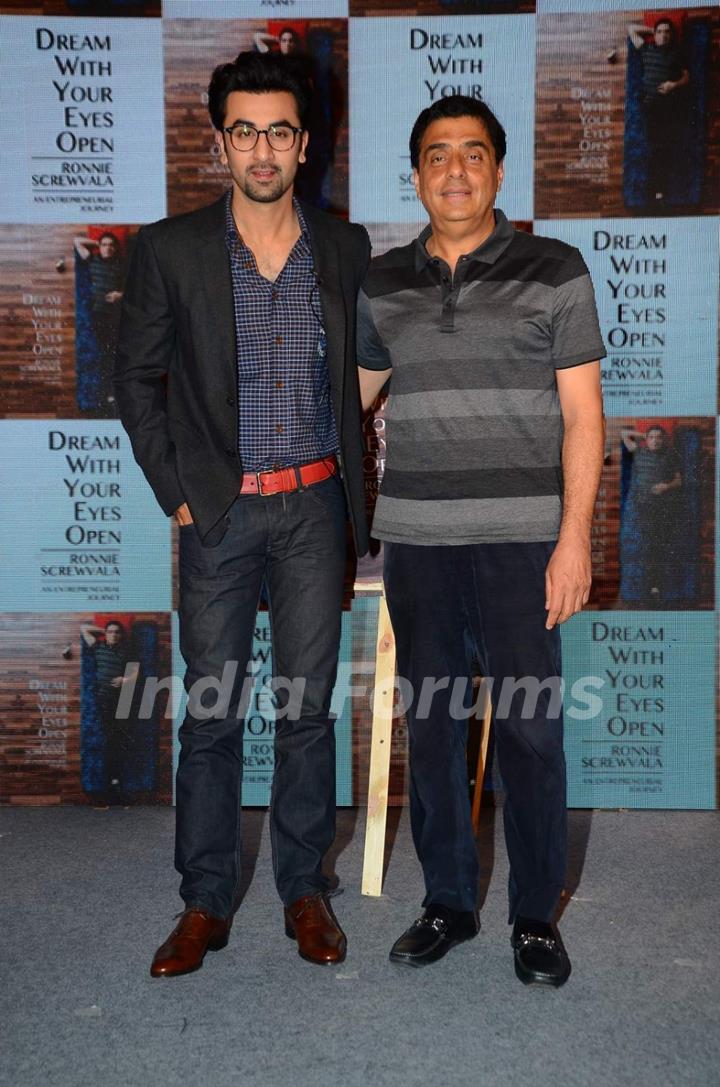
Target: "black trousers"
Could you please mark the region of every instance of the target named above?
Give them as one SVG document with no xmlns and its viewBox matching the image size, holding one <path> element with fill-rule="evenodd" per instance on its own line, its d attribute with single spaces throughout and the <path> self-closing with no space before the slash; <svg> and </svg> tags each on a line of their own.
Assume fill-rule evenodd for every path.
<svg viewBox="0 0 720 1087">
<path fill-rule="evenodd" d="M 673 174 L 677 169 L 677 147 L 681 132 L 681 112 L 676 100 L 676 92 L 665 96 L 658 95 L 645 101 L 643 106 L 648 146 L 648 196 L 651 201 L 657 192 L 666 196 L 671 185 Z"/>
<path fill-rule="evenodd" d="M 125 797 L 127 769 L 131 753 L 132 743 L 127 720 L 116 718 L 119 689 L 99 693 L 98 706 L 104 741 L 104 790 L 101 799 L 107 802 L 117 802 Z"/>
<path fill-rule="evenodd" d="M 484 677 L 492 678 L 493 724 L 496 750 L 505 791 L 504 828 L 510 864 L 509 915 L 511 923 L 518 914 L 540 920 L 553 918 L 565 878 L 566 848 L 566 777 L 559 689 L 561 653 L 559 630 L 546 631 L 544 574 L 554 543 L 518 543 L 459 546 L 420 546 L 385 543 L 385 579 L 387 599 L 397 645 L 398 673 L 412 686 L 413 698 L 408 713 L 410 760 L 410 808 L 414 844 L 423 869 L 426 891 L 424 904 L 437 903 L 465 911 L 476 908 L 479 868 L 471 817 L 466 760 L 467 712 L 471 696 L 472 661 L 474 656 Z"/>
</svg>

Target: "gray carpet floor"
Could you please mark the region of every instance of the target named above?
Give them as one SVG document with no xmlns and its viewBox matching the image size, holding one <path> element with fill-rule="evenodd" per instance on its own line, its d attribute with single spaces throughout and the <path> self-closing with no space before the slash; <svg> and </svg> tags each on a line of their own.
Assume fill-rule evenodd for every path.
<svg viewBox="0 0 720 1087">
<path fill-rule="evenodd" d="M 350 940 L 347 961 L 337 968 L 319 968 L 299 960 L 295 944 L 284 936 L 272 879 L 266 813 L 254 810 L 245 816 L 246 890 L 227 949 L 207 957 L 201 972 L 174 980 L 152 980 L 147 973 L 152 952 L 168 933 L 179 905 L 172 863 L 173 812 L 167 810 L 0 809 L 1 918 L 0 1081 L 13 1087 L 134 1087 L 146 1084 L 215 1087 L 324 1087 L 328 1085 L 489 1085 L 586 1087 L 715 1087 L 720 1084 L 720 853 L 718 812 L 572 812 L 569 892 L 560 928 L 573 962 L 573 975 L 561 991 L 523 986 L 514 975 L 505 910 L 507 870 L 500 811 L 485 811 L 478 843 L 485 867 L 481 935 L 421 972 L 390 965 L 388 947 L 418 912 L 422 889 L 405 813 L 391 812 L 385 894 L 375 899 L 360 895 L 364 811 L 342 811 L 332 865 L 345 891 L 333 903 Z"/>
</svg>

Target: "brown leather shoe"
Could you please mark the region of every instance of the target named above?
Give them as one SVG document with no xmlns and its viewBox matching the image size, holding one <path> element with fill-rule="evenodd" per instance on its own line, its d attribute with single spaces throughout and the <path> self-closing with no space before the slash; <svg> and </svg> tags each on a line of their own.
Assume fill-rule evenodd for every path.
<svg viewBox="0 0 720 1087">
<path fill-rule="evenodd" d="M 150 972 L 152 977 L 171 977 L 193 972 L 201 967 L 206 951 L 216 951 L 225 947 L 228 941 L 232 918 L 220 919 L 199 908 L 188 908 L 182 914 L 179 922 L 168 938 L 155 953 Z"/>
<path fill-rule="evenodd" d="M 345 959 L 347 943 L 346 938 L 336 919 L 325 894 L 319 893 L 302 897 L 285 909 L 285 930 L 287 936 L 297 940 L 299 956 L 310 962 L 323 965 L 340 963 Z"/>
</svg>

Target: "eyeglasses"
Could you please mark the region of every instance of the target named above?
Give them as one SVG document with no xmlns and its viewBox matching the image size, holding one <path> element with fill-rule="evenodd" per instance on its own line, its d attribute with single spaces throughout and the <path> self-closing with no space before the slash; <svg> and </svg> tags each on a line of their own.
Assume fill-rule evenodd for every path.
<svg viewBox="0 0 720 1087">
<path fill-rule="evenodd" d="M 260 135 L 264 134 L 270 147 L 277 151 L 287 151 L 293 147 L 299 134 L 303 132 L 303 129 L 284 124 L 272 125 L 267 129 L 258 129 L 251 125 L 243 123 L 222 129 L 230 136 L 231 144 L 235 150 L 242 152 L 251 151 L 256 145 Z"/>
</svg>

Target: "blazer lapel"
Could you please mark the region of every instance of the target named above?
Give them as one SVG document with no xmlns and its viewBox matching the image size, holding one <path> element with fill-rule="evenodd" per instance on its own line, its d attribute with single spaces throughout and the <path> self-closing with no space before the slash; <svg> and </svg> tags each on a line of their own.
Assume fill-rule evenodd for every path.
<svg viewBox="0 0 720 1087">
<path fill-rule="evenodd" d="M 233 283 L 225 239 L 222 232 L 215 238 L 208 238 L 198 253 L 202 287 L 206 301 L 208 320 L 207 329 L 213 341 L 213 354 L 219 367 L 231 374 L 233 387 L 237 384 L 236 348 L 235 343 L 235 306 L 233 302 Z"/>
<path fill-rule="evenodd" d="M 342 280 L 342 270 L 337 246 L 328 236 L 322 225 L 315 216 L 312 209 L 303 204 L 303 210 L 309 230 L 315 271 L 318 281 L 327 347 L 327 359 L 334 412 L 338 428 L 342 429 L 342 411 L 346 362 L 346 335 L 347 327 L 346 306 Z"/>
<path fill-rule="evenodd" d="M 207 334 L 212 346 L 211 358 L 217 359 L 218 369 L 231 376 L 233 389 L 237 382 L 235 314 L 229 256 L 225 240 L 224 227 L 224 197 L 209 209 L 218 213 L 211 218 L 208 228 L 198 243 L 197 258 L 200 276 L 199 283 L 204 293 L 207 319 L 206 326 Z"/>
</svg>

